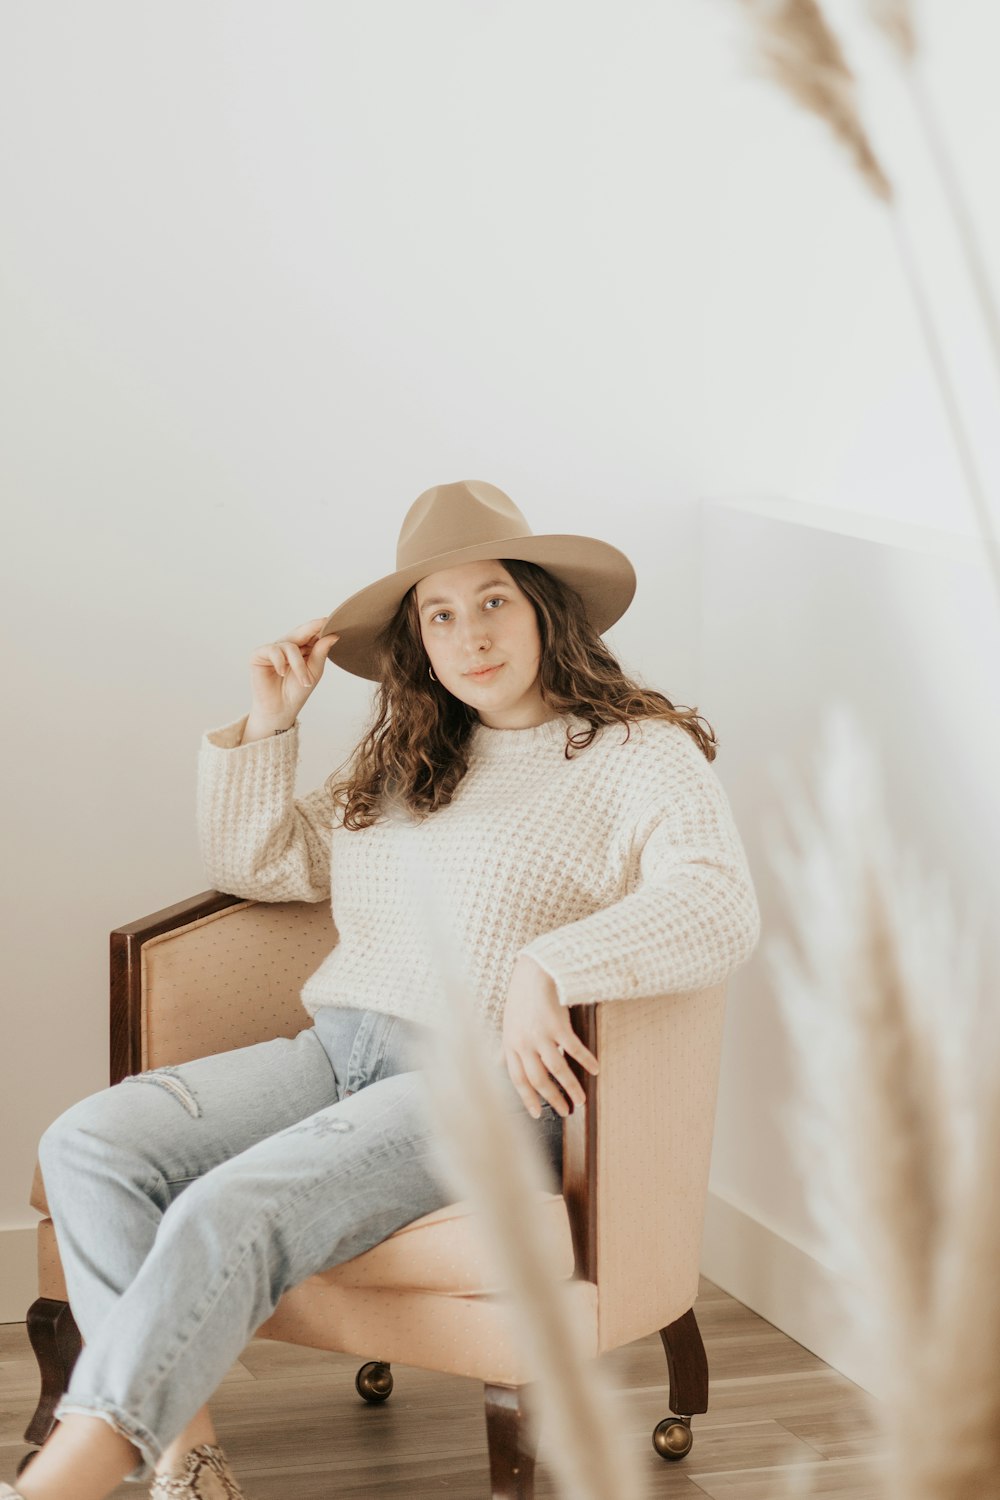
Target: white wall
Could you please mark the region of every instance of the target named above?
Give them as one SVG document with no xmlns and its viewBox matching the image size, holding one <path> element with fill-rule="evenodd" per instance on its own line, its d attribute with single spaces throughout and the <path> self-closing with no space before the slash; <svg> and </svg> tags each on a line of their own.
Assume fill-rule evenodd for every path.
<svg viewBox="0 0 1000 1500">
<path fill-rule="evenodd" d="M 894 842 L 929 876 L 942 874 L 977 939 L 984 995 L 1000 988 L 1000 951 L 993 914 L 1000 905 L 1000 801 L 996 794 L 996 767 L 1000 765 L 999 610 L 973 539 L 898 522 L 772 499 L 704 506 L 702 694 L 726 732 L 718 755 L 755 878 L 762 911 L 763 947 L 730 985 L 703 1261 L 704 1273 L 870 1390 L 880 1381 L 867 1342 L 834 1295 L 842 1252 L 811 1221 L 793 1126 L 810 1107 L 808 1092 L 797 1087 L 795 1060 L 776 996 L 768 949 L 791 934 L 786 896 L 772 863 L 775 842 L 793 837 L 785 812 L 790 780 L 814 795 L 820 719 L 831 700 L 851 707 L 879 759 Z M 935 1005 L 942 1038 L 956 1026 L 960 994 L 945 991 Z M 824 1163 L 815 1161 L 808 1176 L 822 1196 Z"/>
<path fill-rule="evenodd" d="M 193 827 L 194 757 L 201 731 L 246 709 L 248 652 L 390 569 L 401 514 L 428 484 L 483 477 L 506 488 L 538 531 L 580 530 L 611 539 L 637 560 L 638 599 L 610 638 L 628 665 L 679 703 L 697 704 L 727 740 L 716 767 L 727 786 L 739 764 L 733 676 L 701 677 L 700 496 L 761 492 L 969 533 L 974 526 L 885 221 L 824 131 L 747 70 L 741 8 L 683 0 L 661 3 L 303 3 L 60 4 L 10 0 L 0 15 L 0 180 L 2 490 L 7 514 L 0 594 L 8 681 L 0 1234 L 1 1317 L 18 1318 L 31 1294 L 27 1194 L 38 1133 L 61 1108 L 107 1080 L 107 931 L 205 887 Z M 918 7 L 931 46 L 931 73 L 988 248 L 1000 251 L 1000 222 L 992 197 L 997 17 L 983 5 L 932 0 Z M 953 326 L 955 370 L 974 399 L 981 444 L 994 427 L 974 318 L 912 139 L 895 125 L 890 136 L 921 258 Z M 362 724 L 368 690 L 333 668 L 307 708 L 300 786 L 314 785 L 347 750 Z M 727 1159 L 725 1184 L 751 1213 L 770 1209 L 765 1185 Z M 884 65 L 868 40 L 864 68 L 881 83 Z M 755 808 L 741 802 L 740 820 L 752 845 Z"/>
</svg>

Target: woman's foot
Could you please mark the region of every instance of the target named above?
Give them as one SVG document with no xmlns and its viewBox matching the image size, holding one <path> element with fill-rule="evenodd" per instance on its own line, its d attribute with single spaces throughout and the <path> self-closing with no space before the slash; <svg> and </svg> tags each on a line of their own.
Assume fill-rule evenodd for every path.
<svg viewBox="0 0 1000 1500">
<path fill-rule="evenodd" d="M 150 1500 L 246 1500 L 236 1481 L 222 1448 L 216 1444 L 202 1443 L 191 1449 L 184 1456 L 180 1471 L 172 1475 L 155 1475 L 150 1491 Z"/>
</svg>

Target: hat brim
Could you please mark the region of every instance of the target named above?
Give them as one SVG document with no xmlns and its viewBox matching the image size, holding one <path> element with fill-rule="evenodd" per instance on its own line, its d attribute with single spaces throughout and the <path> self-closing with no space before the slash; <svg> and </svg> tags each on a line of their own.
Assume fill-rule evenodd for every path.
<svg viewBox="0 0 1000 1500">
<path fill-rule="evenodd" d="M 579 535 L 549 534 L 494 540 L 449 551 L 383 577 L 349 597 L 328 616 L 318 635 L 339 634 L 327 656 L 345 671 L 378 682 L 374 656 L 374 640 L 391 620 L 408 589 L 431 573 L 463 563 L 504 557 L 537 563 L 576 590 L 582 597 L 588 618 L 599 635 L 611 627 L 626 611 L 635 595 L 636 579 L 634 568 L 624 552 L 598 539 Z"/>
</svg>

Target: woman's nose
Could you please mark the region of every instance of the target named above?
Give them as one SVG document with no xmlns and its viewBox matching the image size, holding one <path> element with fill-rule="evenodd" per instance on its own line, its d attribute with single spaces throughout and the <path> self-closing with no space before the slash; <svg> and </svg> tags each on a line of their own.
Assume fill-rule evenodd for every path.
<svg viewBox="0 0 1000 1500">
<path fill-rule="evenodd" d="M 466 626 L 464 634 L 467 649 L 478 650 L 488 649 L 491 643 L 487 623 L 481 620 L 472 619 Z"/>
</svg>

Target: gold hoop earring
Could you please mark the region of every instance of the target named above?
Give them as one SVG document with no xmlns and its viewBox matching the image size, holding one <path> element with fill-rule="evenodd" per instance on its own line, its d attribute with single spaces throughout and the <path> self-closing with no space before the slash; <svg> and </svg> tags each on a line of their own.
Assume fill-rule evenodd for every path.
<svg viewBox="0 0 1000 1500">
<path fill-rule="evenodd" d="M 432 666 L 429 666 L 428 670 L 428 674 L 431 680 L 435 682 L 439 680 L 435 677 Z"/>
</svg>

